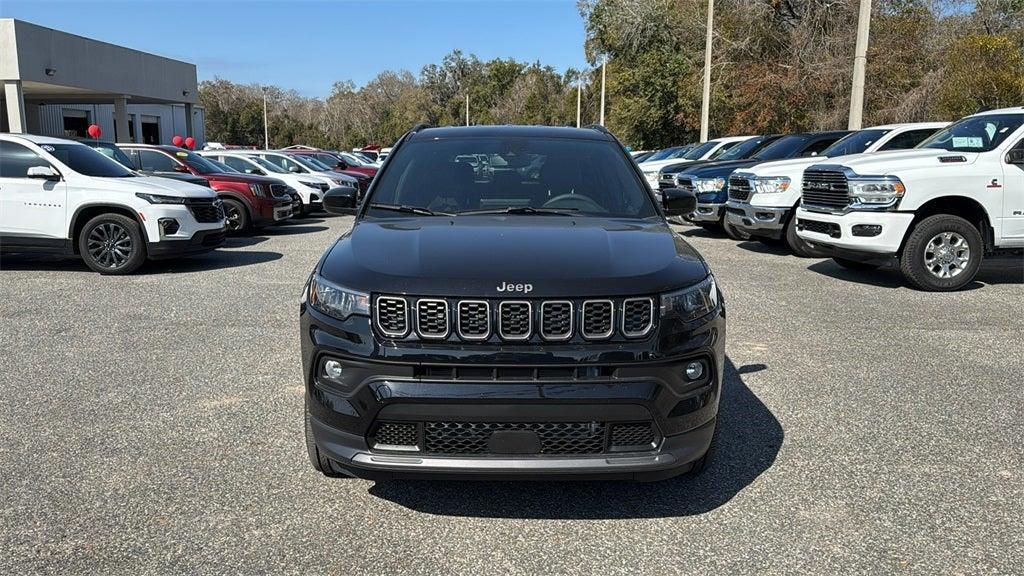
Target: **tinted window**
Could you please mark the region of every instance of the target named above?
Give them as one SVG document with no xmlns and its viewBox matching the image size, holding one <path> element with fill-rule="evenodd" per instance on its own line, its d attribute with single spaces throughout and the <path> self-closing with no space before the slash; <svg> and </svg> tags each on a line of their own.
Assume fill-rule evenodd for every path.
<svg viewBox="0 0 1024 576">
<path fill-rule="evenodd" d="M 76 172 L 87 176 L 104 177 L 131 177 L 136 175 L 121 164 L 99 152 L 85 145 L 74 143 L 66 144 L 45 144 L 40 146 L 61 162 Z"/>
<path fill-rule="evenodd" d="M 318 161 L 328 167 L 332 167 L 337 166 L 339 162 L 338 158 L 328 154 L 315 154 L 312 158 Z"/>
<path fill-rule="evenodd" d="M 274 155 L 264 156 L 265 160 L 283 169 L 287 172 L 304 173 L 310 172 L 303 165 L 289 157 Z"/>
<path fill-rule="evenodd" d="M 800 153 L 800 157 L 807 157 L 819 155 L 826 149 L 840 139 L 840 136 L 830 137 L 822 138 L 813 142 L 802 150 Z"/>
<path fill-rule="evenodd" d="M 141 170 L 155 172 L 174 172 L 177 164 L 174 160 L 162 152 L 151 150 L 137 149 L 138 159 L 138 163 Z"/>
<path fill-rule="evenodd" d="M 310 156 L 294 156 L 293 158 L 298 162 L 313 171 L 329 171 L 332 169 Z"/>
<path fill-rule="evenodd" d="M 729 142 L 724 144 L 710 155 L 707 159 L 717 159 L 721 158 L 724 154 L 738 144 L 738 142 Z"/>
<path fill-rule="evenodd" d="M 688 160 L 700 160 L 720 143 L 716 141 L 709 141 L 694 147 L 682 157 Z"/>
<path fill-rule="evenodd" d="M 868 130 L 862 130 L 849 134 L 835 142 L 835 143 L 822 151 L 822 156 L 835 157 L 846 155 L 863 153 L 883 136 L 892 130 L 886 129 L 870 129 Z"/>
<path fill-rule="evenodd" d="M 895 136 L 890 140 L 881 146 L 879 150 L 900 150 L 913 148 L 930 136 L 935 133 L 938 129 L 934 128 L 927 129 L 909 130 Z"/>
<path fill-rule="evenodd" d="M 646 161 L 655 161 L 665 159 L 685 147 L 671 147 L 653 153 L 648 157 Z"/>
<path fill-rule="evenodd" d="M 245 158 L 255 163 L 268 172 L 273 173 L 287 173 L 287 171 L 280 167 L 258 156 L 246 156 Z"/>
<path fill-rule="evenodd" d="M 809 139 L 806 135 L 788 135 L 780 138 L 753 155 L 753 159 L 765 161 L 793 158 L 804 149 Z"/>
<path fill-rule="evenodd" d="M 122 150 L 115 145 L 110 143 L 98 142 L 84 142 L 83 144 L 90 147 L 104 155 L 113 159 L 124 166 L 131 169 L 135 168 L 131 160 Z"/>
<path fill-rule="evenodd" d="M 758 136 L 738 143 L 716 159 L 723 161 L 742 159 L 748 158 L 775 140 L 778 136 Z"/>
<path fill-rule="evenodd" d="M 25 178 L 29 168 L 38 166 L 47 167 L 52 167 L 52 165 L 30 149 L 22 145 L 7 141 L 0 141 L 0 177 L 11 178 Z"/>
<path fill-rule="evenodd" d="M 224 169 L 223 165 L 218 165 L 218 163 L 212 162 L 193 152 L 182 150 L 174 152 L 176 156 L 199 174 L 208 174 L 223 173 Z"/>
<path fill-rule="evenodd" d="M 372 203 L 412 206 L 453 213 L 528 207 L 568 211 L 575 214 L 626 217 L 653 217 L 656 212 L 645 186 L 638 180 L 631 163 L 615 142 L 553 138 L 498 137 L 492 138 L 462 138 L 411 141 L 392 159 L 370 199 Z M 461 155 L 487 154 L 492 160 L 489 168 L 476 170 L 468 163 L 455 160 Z M 370 209 L 374 216 L 392 216 L 396 213 Z"/>
<path fill-rule="evenodd" d="M 961 119 L 923 142 L 919 147 L 942 149 L 950 151 L 969 152 L 984 152 L 992 150 L 998 146 L 1024 123 L 1024 114 L 988 114 Z"/>
<path fill-rule="evenodd" d="M 259 173 L 257 168 L 245 160 L 237 157 L 227 156 L 220 157 L 225 164 L 231 168 L 240 172 L 255 173 Z"/>
</svg>

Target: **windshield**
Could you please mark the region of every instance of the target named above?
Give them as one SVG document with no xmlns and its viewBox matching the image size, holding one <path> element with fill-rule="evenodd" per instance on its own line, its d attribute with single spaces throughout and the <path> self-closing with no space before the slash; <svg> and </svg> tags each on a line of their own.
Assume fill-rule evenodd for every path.
<svg viewBox="0 0 1024 576">
<path fill-rule="evenodd" d="M 685 147 L 671 147 L 655 152 L 648 157 L 645 161 L 655 161 L 665 159 L 676 152 L 684 148 Z"/>
<path fill-rule="evenodd" d="M 787 159 L 792 157 L 799 153 L 804 147 L 808 140 L 808 136 L 798 135 L 789 135 L 778 139 L 765 147 L 753 155 L 752 159 L 764 161 Z"/>
<path fill-rule="evenodd" d="M 316 171 L 331 171 L 330 168 L 311 157 L 299 155 L 294 155 L 289 157 L 291 158 L 309 169 Z"/>
<path fill-rule="evenodd" d="M 240 171 L 228 165 L 218 161 L 206 157 L 206 160 L 221 170 L 221 172 L 228 173 L 239 173 Z"/>
<path fill-rule="evenodd" d="M 246 156 L 245 158 L 250 161 L 255 163 L 265 170 L 269 172 L 280 173 L 288 173 L 288 171 L 278 166 L 271 163 L 260 157 L 256 156 Z"/>
<path fill-rule="evenodd" d="M 127 168 L 134 170 L 131 160 L 122 150 L 112 143 L 100 142 L 93 141 L 83 143 L 87 146 L 116 161 Z"/>
<path fill-rule="evenodd" d="M 775 139 L 770 136 L 757 136 L 737 144 L 721 155 L 717 159 L 723 161 L 746 159 L 769 143 Z"/>
<path fill-rule="evenodd" d="M 863 153 L 883 136 L 891 131 L 891 129 L 869 129 L 867 130 L 861 130 L 850 134 L 842 138 L 824 150 L 820 155 L 826 157 L 834 157 L 853 154 Z"/>
<path fill-rule="evenodd" d="M 193 152 L 183 150 L 179 150 L 172 153 L 180 160 L 184 162 L 192 169 L 201 174 L 210 174 L 223 173 L 226 171 L 212 161 Z M 230 170 L 227 172 L 234 172 L 234 170 Z"/>
<path fill-rule="evenodd" d="M 343 160 L 347 163 L 351 165 L 358 166 L 364 166 L 366 163 L 361 159 L 353 155 L 341 153 L 340 155 Z"/>
<path fill-rule="evenodd" d="M 66 144 L 41 144 L 40 147 L 47 151 L 61 162 L 79 174 L 98 177 L 131 177 L 137 175 L 108 156 L 86 145 L 74 143 Z"/>
<path fill-rule="evenodd" d="M 1017 129 L 1024 123 L 1024 114 L 990 114 L 965 118 L 940 131 L 920 144 L 918 148 L 930 148 L 961 152 L 987 152 L 996 148 Z"/>
<path fill-rule="evenodd" d="M 698 145 L 685 154 L 683 158 L 687 160 L 699 160 L 720 144 L 718 141 L 709 141 Z"/>
<path fill-rule="evenodd" d="M 540 213 L 640 218 L 653 216 L 657 213 L 647 190 L 617 144 L 609 141 L 560 138 L 508 137 L 467 138 L 439 140 L 414 140 L 404 145 L 380 176 L 370 200 L 368 214 L 384 217 L 396 215 L 395 207 L 458 214 L 480 211 Z M 475 169 L 470 163 L 457 161 L 460 156 L 482 154 L 492 159 L 491 165 L 480 164 Z M 501 159 L 505 165 L 496 168 L 493 159 Z M 390 209 L 374 208 L 375 204 Z"/>
</svg>

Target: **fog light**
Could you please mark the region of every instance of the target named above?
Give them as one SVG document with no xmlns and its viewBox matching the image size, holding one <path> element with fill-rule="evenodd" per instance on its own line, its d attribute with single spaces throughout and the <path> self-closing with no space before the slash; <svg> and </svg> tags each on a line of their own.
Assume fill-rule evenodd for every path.
<svg viewBox="0 0 1024 576">
<path fill-rule="evenodd" d="M 882 231 L 882 225 L 871 225 L 861 224 L 852 226 L 852 233 L 854 236 L 865 237 L 869 237 L 878 236 Z"/>
<path fill-rule="evenodd" d="M 327 360 L 324 364 L 324 375 L 329 378 L 336 380 L 341 378 L 343 371 L 343 367 L 341 363 L 335 360 Z"/>
<path fill-rule="evenodd" d="M 162 231 L 166 235 L 172 235 L 178 232 L 180 226 L 176 219 L 172 218 L 162 218 L 158 221 Z"/>
<path fill-rule="evenodd" d="M 705 370 L 704 361 L 694 361 L 687 364 L 685 368 L 685 374 L 687 379 L 693 381 L 698 380 L 704 376 Z"/>
</svg>

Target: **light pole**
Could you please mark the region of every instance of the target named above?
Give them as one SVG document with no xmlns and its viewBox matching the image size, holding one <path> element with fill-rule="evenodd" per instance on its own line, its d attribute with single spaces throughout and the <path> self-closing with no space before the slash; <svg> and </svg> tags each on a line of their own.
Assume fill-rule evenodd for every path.
<svg viewBox="0 0 1024 576">
<path fill-rule="evenodd" d="M 577 129 L 581 127 L 581 103 L 582 85 L 582 81 L 578 79 L 577 92 L 577 104 L 576 125 Z"/>
<path fill-rule="evenodd" d="M 703 89 L 701 115 L 700 141 L 705 143 L 708 139 L 709 129 L 710 93 L 711 69 L 711 56 L 713 32 L 713 22 L 714 0 L 708 0 L 708 12 L 706 36 L 705 49 L 705 57 L 703 81 Z"/>
<path fill-rule="evenodd" d="M 470 125 L 469 109 L 469 105 L 470 99 L 468 93 L 465 98 L 465 110 L 466 126 Z"/>
<path fill-rule="evenodd" d="M 265 147 L 266 150 L 269 150 L 269 133 L 268 126 L 267 103 L 267 93 L 268 87 L 262 87 L 263 99 L 263 113 L 264 125 Z"/>
<path fill-rule="evenodd" d="M 605 126 L 605 106 L 606 98 L 605 100 L 606 88 L 605 89 L 606 81 L 606 70 L 607 56 L 605 56 L 602 63 L 601 97 L 600 100 L 600 119 L 599 123 L 601 126 Z"/>
<path fill-rule="evenodd" d="M 862 128 L 863 105 L 865 84 L 866 62 L 866 54 L 869 38 L 869 30 L 871 14 L 871 0 L 860 0 L 853 75 L 850 107 L 848 123 L 848 130 L 858 130 Z"/>
</svg>

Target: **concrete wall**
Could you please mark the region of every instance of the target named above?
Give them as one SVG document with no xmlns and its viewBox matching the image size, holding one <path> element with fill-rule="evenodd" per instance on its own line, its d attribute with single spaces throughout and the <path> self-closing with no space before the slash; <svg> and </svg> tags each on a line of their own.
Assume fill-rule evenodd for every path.
<svg viewBox="0 0 1024 576">
<path fill-rule="evenodd" d="M 113 104 L 44 104 L 39 107 L 39 129 L 31 131 L 36 134 L 58 137 L 64 137 L 63 122 L 65 110 L 76 110 L 88 112 L 91 122 L 100 126 L 103 140 L 113 141 L 115 135 L 113 113 Z M 141 128 L 142 116 L 150 116 L 158 118 L 161 144 L 170 144 L 174 135 L 186 136 L 185 123 L 185 110 L 183 105 L 142 104 L 129 104 L 127 108 L 130 121 L 134 122 L 134 133 L 137 141 L 141 141 Z M 197 143 L 196 149 L 200 149 L 205 142 L 204 125 L 204 109 L 200 106 L 194 106 L 194 137 Z M 33 126 L 30 118 L 29 125 Z"/>
</svg>

